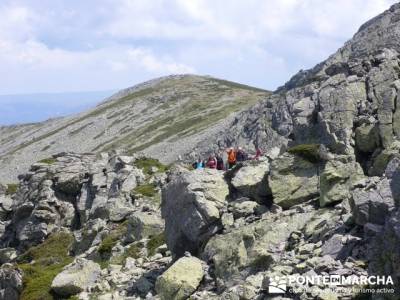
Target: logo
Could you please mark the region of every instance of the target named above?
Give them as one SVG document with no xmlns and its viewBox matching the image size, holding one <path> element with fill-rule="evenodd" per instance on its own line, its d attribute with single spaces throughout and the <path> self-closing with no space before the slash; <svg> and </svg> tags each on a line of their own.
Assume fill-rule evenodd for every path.
<svg viewBox="0 0 400 300">
<path fill-rule="evenodd" d="M 319 285 L 323 285 L 330 289 L 335 288 L 340 289 L 344 287 L 360 287 L 360 292 L 377 293 L 392 293 L 394 292 L 393 288 L 386 289 L 378 288 L 374 288 L 382 285 L 393 286 L 393 280 L 391 276 L 357 276 L 353 275 L 349 276 L 333 275 L 320 275 L 312 276 L 291 275 L 287 276 L 276 276 L 272 277 L 268 276 L 264 278 L 264 284 L 266 285 L 268 294 L 288 294 L 295 293 L 301 290 L 306 291 L 310 286 Z M 363 286 L 368 286 L 372 288 L 367 290 L 363 289 Z"/>
<path fill-rule="evenodd" d="M 266 279 L 268 286 L 268 294 L 284 294 L 286 293 L 287 285 L 287 281 L 285 277 L 279 277 L 277 276 L 273 278 L 269 277 L 266 278 Z"/>
</svg>

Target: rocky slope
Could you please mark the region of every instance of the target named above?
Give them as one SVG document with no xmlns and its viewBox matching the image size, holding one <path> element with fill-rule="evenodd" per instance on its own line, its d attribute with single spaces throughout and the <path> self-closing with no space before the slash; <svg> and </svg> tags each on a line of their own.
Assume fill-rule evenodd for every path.
<svg viewBox="0 0 400 300">
<path fill-rule="evenodd" d="M 0 299 L 190 299 L 400 299 L 400 143 L 398 133 L 398 96 L 400 71 L 397 36 L 400 31 L 400 4 L 396 4 L 387 11 L 362 26 L 352 40 L 331 57 L 311 70 L 297 74 L 288 83 L 273 94 L 227 122 L 230 132 L 216 130 L 214 142 L 218 146 L 255 144 L 268 151 L 260 159 L 247 161 L 226 172 L 208 169 L 195 171 L 183 163 L 166 166 L 154 159 L 121 151 L 79 154 L 63 152 L 34 164 L 29 171 L 19 177 L 19 185 L 0 186 Z M 194 151 L 205 153 L 215 150 L 201 141 L 192 145 Z M 345 278 L 344 282 L 328 284 L 321 279 L 329 275 Z M 367 281 L 367 276 L 386 276 L 385 282 Z M 303 283 L 291 278 L 318 278 L 322 281 Z"/>
<path fill-rule="evenodd" d="M 122 147 L 132 152 L 142 151 L 167 163 L 175 161 L 179 155 L 191 152 L 196 144 L 223 129 L 229 121 L 231 115 L 252 105 L 269 95 L 267 91 L 215 78 L 191 75 L 176 75 L 157 79 L 120 91 L 93 109 L 74 116 L 50 120 L 42 123 L 0 127 L 0 182 L 11 182 L 16 180 L 17 175 L 29 167 L 32 163 L 63 151 L 86 152 L 99 152 Z"/>
</svg>

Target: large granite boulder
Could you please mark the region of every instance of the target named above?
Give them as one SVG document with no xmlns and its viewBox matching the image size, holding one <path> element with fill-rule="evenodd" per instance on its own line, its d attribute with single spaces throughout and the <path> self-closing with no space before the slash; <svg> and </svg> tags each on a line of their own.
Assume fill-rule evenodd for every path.
<svg viewBox="0 0 400 300">
<path fill-rule="evenodd" d="M 268 179 L 269 185 L 271 189 L 274 203 L 275 203 L 284 208 L 289 208 L 292 206 L 317 197 L 319 195 L 318 182 L 318 165 L 311 162 L 298 156 L 287 153 L 276 159 L 272 162 Z"/>
<path fill-rule="evenodd" d="M 224 180 L 223 173 L 212 169 L 189 171 L 183 168 L 178 168 L 171 173 L 168 183 L 162 192 L 162 216 L 165 221 L 165 230 L 167 243 L 170 250 L 178 257 L 183 255 L 186 250 L 196 255 L 202 244 L 206 242 L 210 237 L 218 231 L 221 226 L 220 217 L 220 209 L 226 205 L 226 199 L 229 193 L 228 185 Z"/>
<path fill-rule="evenodd" d="M 202 261 L 195 257 L 183 257 L 179 259 L 160 276 L 158 278 L 156 282 L 155 288 L 161 300 L 183 300 L 188 299 L 193 292 L 197 289 L 204 275 Z"/>
<path fill-rule="evenodd" d="M 59 295 L 65 297 L 71 296 L 87 290 L 92 286 L 93 286 L 97 278 L 99 277 L 101 269 L 99 265 L 93 261 L 87 260 L 83 258 L 77 258 L 73 263 L 66 266 L 63 271 L 56 276 L 52 282 L 51 287 L 54 292 Z"/>
<path fill-rule="evenodd" d="M 365 176 L 361 167 L 352 156 L 339 156 L 334 159 L 327 162 L 320 176 L 320 205 L 323 207 L 332 203 L 336 203 L 345 200 L 347 200 L 351 197 L 350 190 L 355 183 Z"/>
<path fill-rule="evenodd" d="M 269 165 L 268 161 L 247 161 L 235 174 L 231 181 L 232 186 L 235 188 L 239 195 L 262 202 L 269 196 L 272 194 L 268 185 L 268 179 Z"/>
</svg>

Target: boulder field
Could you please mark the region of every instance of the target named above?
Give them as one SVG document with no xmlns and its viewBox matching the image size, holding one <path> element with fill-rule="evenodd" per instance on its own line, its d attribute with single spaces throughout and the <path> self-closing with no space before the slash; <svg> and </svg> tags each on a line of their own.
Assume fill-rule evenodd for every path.
<svg viewBox="0 0 400 300">
<path fill-rule="evenodd" d="M 178 143 L 192 148 L 176 162 L 168 166 L 141 154 L 121 150 L 93 153 L 62 152 L 33 164 L 29 170 L 18 177 L 18 184 L 0 185 L 0 299 L 14 300 L 53 299 L 109 300 L 122 299 L 198 300 L 221 299 L 243 300 L 268 299 L 400 299 L 400 42 L 400 4 L 395 4 L 385 12 L 364 24 L 351 40 L 326 60 L 309 70 L 299 72 L 283 86 L 251 107 L 230 117 L 221 133 L 216 129 L 207 139 L 192 143 L 183 140 Z M 265 151 L 259 159 L 241 162 L 228 171 L 192 170 L 190 157 L 206 156 L 227 146 L 242 146 L 247 150 L 257 147 Z M 324 277 L 332 275 L 347 278 L 353 283 L 330 286 L 324 283 L 289 281 L 282 287 L 281 278 Z M 391 281 L 375 285 L 358 279 L 369 276 L 390 276 Z M 361 290 L 373 288 L 387 289 L 385 293 L 368 295 Z M 275 289 L 280 288 L 280 294 L 271 294 Z"/>
</svg>

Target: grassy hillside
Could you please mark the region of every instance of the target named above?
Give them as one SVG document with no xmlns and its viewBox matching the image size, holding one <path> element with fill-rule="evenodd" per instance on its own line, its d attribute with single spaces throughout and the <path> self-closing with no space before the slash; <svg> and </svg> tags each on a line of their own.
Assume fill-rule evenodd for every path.
<svg viewBox="0 0 400 300">
<path fill-rule="evenodd" d="M 209 77 L 189 75 L 179 75 L 166 77 L 147 82 L 120 92 L 94 108 L 78 115 L 25 126 L 0 128 L 2 134 L 0 148 L 0 158 L 5 164 L 19 159 L 22 164 L 26 161 L 30 163 L 48 157 L 52 154 L 64 151 L 86 152 L 91 151 L 106 151 L 116 148 L 123 148 L 131 152 L 142 151 L 152 146 L 167 143 L 184 143 L 188 137 L 193 137 L 224 120 L 229 115 L 244 109 L 265 98 L 271 92 L 233 82 Z"/>
</svg>

